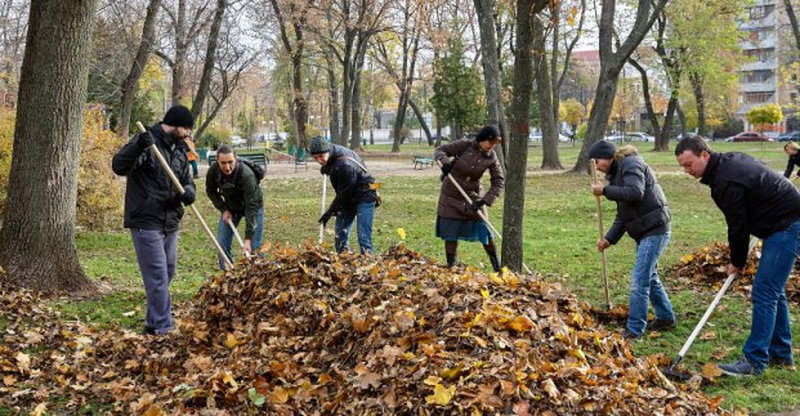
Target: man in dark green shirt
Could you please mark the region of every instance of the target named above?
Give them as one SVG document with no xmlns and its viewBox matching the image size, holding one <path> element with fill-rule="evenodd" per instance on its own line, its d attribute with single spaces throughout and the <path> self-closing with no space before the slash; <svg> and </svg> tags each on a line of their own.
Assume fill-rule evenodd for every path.
<svg viewBox="0 0 800 416">
<path fill-rule="evenodd" d="M 264 224 L 264 217 L 263 198 L 258 179 L 253 171 L 247 164 L 237 159 L 233 148 L 228 145 L 222 145 L 217 152 L 217 161 L 208 171 L 206 177 L 206 193 L 213 204 L 221 213 L 217 233 L 218 241 L 232 262 L 233 260 L 230 253 L 233 237 L 233 230 L 227 221 L 231 221 L 237 227 L 241 219 L 245 217 L 245 230 L 243 251 L 247 254 L 257 251 L 262 243 Z M 224 260 L 219 256 L 220 269 L 224 270 Z"/>
</svg>

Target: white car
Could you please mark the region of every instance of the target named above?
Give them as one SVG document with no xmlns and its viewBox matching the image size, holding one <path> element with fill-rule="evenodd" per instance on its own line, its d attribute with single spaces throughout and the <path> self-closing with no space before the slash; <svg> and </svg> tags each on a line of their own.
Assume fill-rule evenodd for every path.
<svg viewBox="0 0 800 416">
<path fill-rule="evenodd" d="M 629 132 L 625 134 L 625 141 L 651 142 L 655 142 L 655 137 L 642 132 Z"/>
<path fill-rule="evenodd" d="M 231 136 L 230 140 L 232 145 L 236 147 L 244 146 L 246 144 L 246 140 L 244 139 L 239 136 Z"/>
<path fill-rule="evenodd" d="M 537 142 L 542 140 L 542 133 L 537 131 L 538 132 L 531 132 L 529 135 L 529 140 L 531 141 L 535 141 Z M 563 134 L 559 133 L 559 134 L 558 138 L 559 142 L 569 142 L 571 139 Z"/>
</svg>

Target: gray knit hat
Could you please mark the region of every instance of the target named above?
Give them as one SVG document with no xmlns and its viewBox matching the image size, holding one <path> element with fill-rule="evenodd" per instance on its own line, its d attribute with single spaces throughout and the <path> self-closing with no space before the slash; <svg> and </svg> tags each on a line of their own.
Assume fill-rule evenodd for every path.
<svg viewBox="0 0 800 416">
<path fill-rule="evenodd" d="M 590 147 L 589 157 L 593 159 L 613 159 L 616 151 L 614 144 L 606 140 L 601 139 L 592 145 L 591 149 Z"/>
<path fill-rule="evenodd" d="M 316 154 L 326 153 L 330 151 L 330 145 L 326 142 L 324 138 L 320 136 L 315 136 L 310 141 L 308 149 L 309 153 L 313 155 Z"/>
</svg>

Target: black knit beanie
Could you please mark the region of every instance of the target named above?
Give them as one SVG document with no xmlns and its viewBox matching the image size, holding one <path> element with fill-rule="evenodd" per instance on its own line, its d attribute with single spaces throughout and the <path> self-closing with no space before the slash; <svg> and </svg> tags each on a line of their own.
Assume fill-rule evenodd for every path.
<svg viewBox="0 0 800 416">
<path fill-rule="evenodd" d="M 324 138 L 320 136 L 316 136 L 311 139 L 308 148 L 309 153 L 313 155 L 317 154 L 326 153 L 330 151 L 330 145 L 326 142 Z"/>
<path fill-rule="evenodd" d="M 499 130 L 496 126 L 492 125 L 487 125 L 480 130 L 477 134 L 475 140 L 477 142 L 500 139 L 501 138 L 501 134 Z"/>
<path fill-rule="evenodd" d="M 165 115 L 163 120 L 163 124 L 175 127 L 194 128 L 194 116 L 188 108 L 182 105 L 176 105 L 169 109 Z"/>
<path fill-rule="evenodd" d="M 592 145 L 589 153 L 589 157 L 593 159 L 613 159 L 616 152 L 614 144 L 606 140 L 601 139 Z"/>
</svg>

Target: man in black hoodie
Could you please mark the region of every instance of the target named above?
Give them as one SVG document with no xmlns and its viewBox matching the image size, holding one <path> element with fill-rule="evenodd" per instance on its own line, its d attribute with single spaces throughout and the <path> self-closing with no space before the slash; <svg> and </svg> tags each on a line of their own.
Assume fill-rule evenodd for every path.
<svg viewBox="0 0 800 416">
<path fill-rule="evenodd" d="M 736 376 L 760 374 L 768 364 L 794 369 L 788 308 L 785 292 L 785 286 L 800 249 L 800 192 L 784 177 L 772 169 L 748 155 L 739 152 L 715 153 L 699 136 L 683 139 L 676 147 L 675 154 L 678 162 L 684 171 L 710 187 L 712 199 L 724 214 L 728 228 L 728 238 L 731 254 L 731 263 L 728 267 L 728 274 L 736 273 L 744 267 L 747 259 L 749 235 L 753 235 L 763 240 L 762 253 L 752 290 L 753 309 L 750 335 L 743 349 L 743 356 L 738 362 L 718 366 L 724 374 Z"/>
<path fill-rule="evenodd" d="M 190 205 L 195 201 L 195 190 L 187 156 L 188 148 L 184 141 L 190 134 L 195 121 L 188 108 L 179 105 L 169 109 L 162 122 L 150 127 L 147 132 L 133 137 L 112 159 L 112 168 L 116 174 L 127 177 L 124 216 L 124 226 L 130 229 L 147 297 L 147 312 L 145 322 L 145 334 L 165 334 L 173 328 L 169 284 L 175 272 L 177 257 L 177 233 L 183 213 L 183 204 Z M 180 195 L 166 172 L 150 148 L 154 143 L 186 191 Z"/>
</svg>

